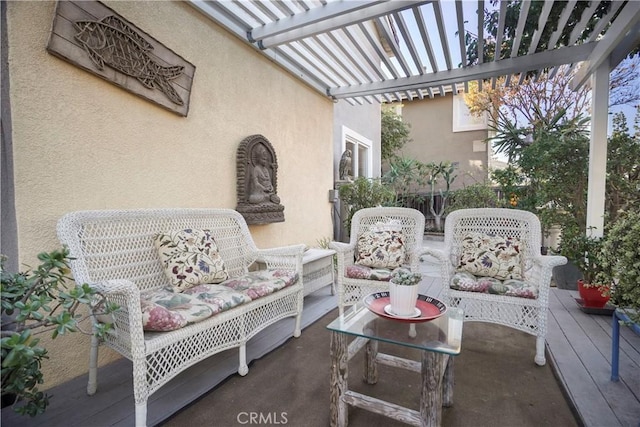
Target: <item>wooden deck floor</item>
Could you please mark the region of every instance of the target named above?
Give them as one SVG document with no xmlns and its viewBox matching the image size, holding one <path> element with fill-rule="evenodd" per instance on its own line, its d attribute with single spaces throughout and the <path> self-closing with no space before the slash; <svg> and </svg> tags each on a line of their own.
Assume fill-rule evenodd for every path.
<svg viewBox="0 0 640 427">
<path fill-rule="evenodd" d="M 610 382 L 611 354 L 611 317 L 585 314 L 579 308 L 574 299 L 578 294 L 574 291 L 559 290 L 554 288 L 551 297 L 547 344 L 548 358 L 575 409 L 580 423 L 588 427 L 640 427 L 640 338 L 627 327 L 621 329 L 620 382 Z M 131 382 L 131 363 L 125 359 L 100 369 L 98 394 L 90 397 L 86 395 L 86 377 L 76 379 L 50 390 L 54 396 L 45 414 L 34 419 L 18 417 L 8 411 L 2 411 L 2 425 L 10 427 L 55 427 L 134 426 L 134 409 Z M 157 425 L 235 373 L 237 366 L 237 351 L 230 350 L 210 358 L 183 373 L 152 396 L 149 403 L 148 418 L 149 425 Z M 293 326 L 293 319 L 285 319 L 257 336 L 248 344 L 247 359 L 252 360 L 277 348 L 289 339 Z M 324 288 L 306 298 L 302 325 L 309 325 L 336 307 L 335 297 L 331 296 L 328 288 Z M 421 292 L 436 297 L 440 294 L 441 287 L 434 270 L 426 267 Z"/>
<path fill-rule="evenodd" d="M 547 349 L 558 377 L 586 426 L 621 426 L 640 427 L 640 337 L 627 327 L 621 327 L 620 344 L 620 382 L 611 382 L 611 342 L 612 316 L 584 314 L 579 308 L 575 300 L 579 296 L 576 291 L 553 289 L 550 301 L 549 330 L 547 337 Z"/>
</svg>

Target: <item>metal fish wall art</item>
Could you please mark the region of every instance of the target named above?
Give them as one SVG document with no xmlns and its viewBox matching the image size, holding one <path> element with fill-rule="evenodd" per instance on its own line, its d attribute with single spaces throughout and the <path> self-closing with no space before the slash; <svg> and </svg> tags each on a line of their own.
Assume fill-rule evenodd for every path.
<svg viewBox="0 0 640 427">
<path fill-rule="evenodd" d="M 154 47 L 122 20 L 115 16 L 107 16 L 98 21 L 81 20 L 73 22 L 77 32 L 74 37 L 81 45 L 98 68 L 102 70 L 105 64 L 120 72 L 136 79 L 147 88 L 160 90 L 170 101 L 181 106 L 185 103 L 170 82 L 180 76 L 184 70 L 184 66 L 163 66 L 155 62 L 149 54 Z"/>
</svg>

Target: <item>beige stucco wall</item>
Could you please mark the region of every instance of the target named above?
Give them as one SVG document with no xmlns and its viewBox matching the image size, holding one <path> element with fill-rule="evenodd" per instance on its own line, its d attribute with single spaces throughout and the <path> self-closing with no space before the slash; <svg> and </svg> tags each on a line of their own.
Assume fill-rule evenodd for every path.
<svg viewBox="0 0 640 427">
<path fill-rule="evenodd" d="M 452 189 L 459 188 L 486 179 L 487 173 L 487 151 L 473 151 L 473 140 L 485 141 L 487 134 L 487 130 L 458 132 L 452 132 L 453 114 L 453 95 L 449 94 L 445 96 L 438 96 L 421 100 L 405 101 L 402 106 L 401 113 L 403 120 L 411 124 L 410 138 L 413 140 L 401 149 L 403 155 L 426 163 L 447 161 L 460 163 L 457 172 L 458 176 L 452 185 Z"/>
<path fill-rule="evenodd" d="M 17 222 L 21 264 L 35 265 L 36 253 L 59 247 L 55 232 L 56 220 L 68 210 L 156 207 L 213 207 L 236 208 L 236 150 L 243 137 L 260 133 L 272 142 L 278 158 L 278 192 L 285 207 L 285 223 L 250 227 L 257 245 L 262 248 L 302 242 L 313 247 L 320 238 L 332 236 L 331 207 L 326 194 L 333 185 L 332 102 L 290 75 L 186 4 L 177 2 L 129 2 L 109 1 L 105 4 L 196 66 L 188 118 L 180 117 L 49 54 L 45 51 L 56 3 L 48 2 L 10 2 L 7 9 Z M 51 357 L 44 367 L 47 388 L 86 372 L 88 360 L 88 338 L 75 334 L 45 343 Z M 114 359 L 115 355 L 103 350 L 100 359 L 101 365 Z"/>
</svg>

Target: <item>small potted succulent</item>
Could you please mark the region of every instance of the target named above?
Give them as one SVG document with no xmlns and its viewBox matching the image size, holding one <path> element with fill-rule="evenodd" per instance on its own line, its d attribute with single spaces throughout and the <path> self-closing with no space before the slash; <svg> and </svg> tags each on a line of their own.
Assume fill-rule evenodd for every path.
<svg viewBox="0 0 640 427">
<path fill-rule="evenodd" d="M 389 287 L 391 311 L 391 314 L 403 317 L 413 316 L 416 312 L 416 305 L 418 294 L 418 285 L 422 277 L 421 273 L 411 272 L 409 269 L 400 267 L 394 270 L 391 277 Z"/>
<path fill-rule="evenodd" d="M 603 268 L 599 276 L 602 281 L 608 281 L 614 283 L 612 290 L 612 302 L 629 317 L 632 323 L 640 324 L 640 212 L 636 210 L 621 213 L 618 218 L 608 229 L 602 246 L 602 257 L 601 261 Z"/>
</svg>

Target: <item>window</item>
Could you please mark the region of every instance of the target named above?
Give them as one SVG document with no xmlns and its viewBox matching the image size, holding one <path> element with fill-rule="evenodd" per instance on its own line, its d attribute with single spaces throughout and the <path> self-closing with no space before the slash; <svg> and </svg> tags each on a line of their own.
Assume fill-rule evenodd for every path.
<svg viewBox="0 0 640 427">
<path fill-rule="evenodd" d="M 459 93 L 453 96 L 453 132 L 460 132 L 478 130 L 483 130 L 488 129 L 486 113 L 479 117 L 475 116 L 471 114 L 468 107 L 465 102 L 463 93 Z"/>
<path fill-rule="evenodd" d="M 351 175 L 354 179 L 361 176 L 369 178 L 372 177 L 372 166 L 373 160 L 372 145 L 372 141 L 344 126 L 342 126 L 342 152 L 348 149 L 351 150 L 352 158 Z"/>
</svg>

